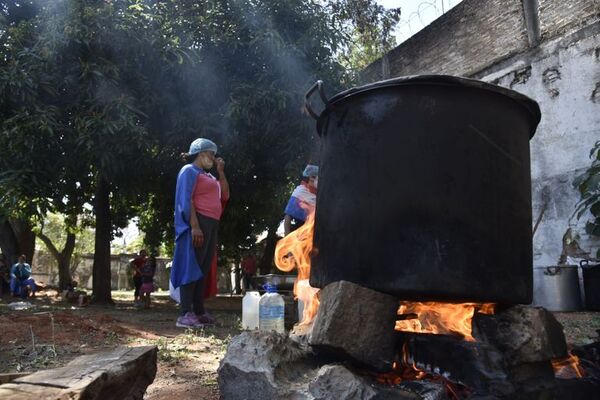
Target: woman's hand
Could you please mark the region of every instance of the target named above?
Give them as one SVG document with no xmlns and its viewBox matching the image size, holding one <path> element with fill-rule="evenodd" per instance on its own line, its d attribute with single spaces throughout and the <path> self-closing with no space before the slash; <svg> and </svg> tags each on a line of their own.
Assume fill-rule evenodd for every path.
<svg viewBox="0 0 600 400">
<path fill-rule="evenodd" d="M 204 241 L 204 236 L 202 230 L 198 227 L 192 227 L 192 236 L 193 246 L 196 247 L 201 247 Z"/>
<path fill-rule="evenodd" d="M 215 160 L 215 162 L 217 171 L 221 174 L 224 172 L 225 162 L 223 158 L 220 157 Z"/>
</svg>

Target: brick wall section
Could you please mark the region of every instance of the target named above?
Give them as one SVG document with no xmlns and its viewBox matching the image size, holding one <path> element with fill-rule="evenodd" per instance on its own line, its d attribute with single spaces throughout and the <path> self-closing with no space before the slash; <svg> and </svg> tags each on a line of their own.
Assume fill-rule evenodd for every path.
<svg viewBox="0 0 600 400">
<path fill-rule="evenodd" d="M 527 48 L 528 42 L 521 0 L 465 0 L 389 53 L 390 77 L 405 75 L 434 73 L 438 74 L 469 75 L 503 58 Z M 381 61 L 379 60 L 369 66 L 363 73 L 363 82 L 369 82 L 381 80 Z"/>
<path fill-rule="evenodd" d="M 600 0 L 539 0 L 539 15 L 542 40 L 546 40 L 578 29 L 594 22 L 600 20 Z"/>
</svg>

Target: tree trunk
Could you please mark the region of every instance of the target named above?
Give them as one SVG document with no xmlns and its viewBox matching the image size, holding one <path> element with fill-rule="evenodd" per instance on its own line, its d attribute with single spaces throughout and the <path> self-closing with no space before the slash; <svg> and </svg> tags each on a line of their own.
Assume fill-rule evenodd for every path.
<svg viewBox="0 0 600 400">
<path fill-rule="evenodd" d="M 97 304 L 114 304 L 111 297 L 111 274 L 110 253 L 111 231 L 111 221 L 110 200 L 109 196 L 110 192 L 109 183 L 103 178 L 99 176 L 95 196 L 94 209 L 96 220 L 94 261 L 93 266 L 92 303 Z"/>
<path fill-rule="evenodd" d="M 46 246 L 49 252 L 50 252 L 57 262 L 59 279 L 59 286 L 60 290 L 65 290 L 72 281 L 72 278 L 70 268 L 70 263 L 75 245 L 75 234 L 68 232 L 65 245 L 61 253 L 52 242 L 50 238 L 46 236 L 43 232 L 39 232 L 38 236 Z"/>
<path fill-rule="evenodd" d="M 277 242 L 279 238 L 276 234 L 277 229 L 279 225 L 280 221 L 275 222 L 268 229 L 268 234 L 266 240 L 265 250 L 259 264 L 259 268 L 260 274 L 267 274 L 271 273 L 273 267 L 274 261 L 274 254 Z"/>
<path fill-rule="evenodd" d="M 71 261 L 75 246 L 75 233 L 68 233 L 64 249 L 61 253 L 61 258 L 58 263 L 59 275 L 59 285 L 62 290 L 66 289 L 68 285 L 72 282 L 72 276 L 70 267 Z"/>
<path fill-rule="evenodd" d="M 17 241 L 18 247 L 18 254 L 14 254 L 17 257 L 22 254 L 25 255 L 28 263 L 31 263 L 34 255 L 35 249 L 35 234 L 32 230 L 32 227 L 28 220 L 26 221 L 18 219 L 10 219 L 10 224 L 15 235 Z"/>
<path fill-rule="evenodd" d="M 8 263 L 11 265 L 17 261 L 19 250 L 18 242 L 12 227 L 8 220 L 4 220 L 0 225 L 0 247 L 2 254 L 4 254 Z"/>
</svg>

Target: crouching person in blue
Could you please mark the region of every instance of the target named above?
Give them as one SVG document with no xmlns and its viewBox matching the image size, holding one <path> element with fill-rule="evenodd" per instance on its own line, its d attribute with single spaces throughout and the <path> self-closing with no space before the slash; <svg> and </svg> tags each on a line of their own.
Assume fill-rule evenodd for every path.
<svg viewBox="0 0 600 400">
<path fill-rule="evenodd" d="M 26 255 L 20 255 L 18 261 L 18 263 L 14 264 L 10 271 L 10 288 L 13 296 L 19 296 L 25 299 L 30 292 L 33 298 L 36 290 L 35 282 L 31 276 L 31 266 L 26 261 Z"/>
</svg>

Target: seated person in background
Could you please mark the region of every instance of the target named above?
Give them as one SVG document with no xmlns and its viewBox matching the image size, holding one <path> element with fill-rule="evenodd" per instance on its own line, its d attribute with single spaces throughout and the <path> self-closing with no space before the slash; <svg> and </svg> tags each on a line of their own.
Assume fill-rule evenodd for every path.
<svg viewBox="0 0 600 400">
<path fill-rule="evenodd" d="M 140 289 L 141 297 L 141 301 L 146 309 L 150 308 L 150 304 L 151 300 L 150 296 L 154 289 L 154 283 L 153 278 L 155 274 L 156 268 L 156 259 L 154 256 L 150 256 L 140 270 L 142 283 Z"/>
<path fill-rule="evenodd" d="M 300 185 L 295 188 L 285 209 L 284 226 L 284 232 L 285 236 L 302 225 L 307 219 L 309 212 L 313 212 L 316 204 L 316 197 L 318 182 L 318 178 L 319 166 L 308 164 L 303 173 L 303 177 Z M 293 220 L 296 224 L 291 224 Z"/>
<path fill-rule="evenodd" d="M 36 286 L 35 282 L 31 276 L 31 266 L 26 261 L 26 255 L 20 255 L 17 263 L 12 266 L 10 273 L 10 289 L 13 296 L 19 296 L 22 298 L 26 298 L 30 293 L 33 298 L 35 296 Z"/>
</svg>

